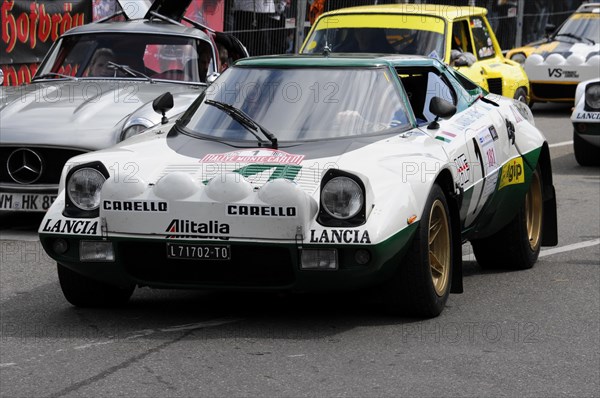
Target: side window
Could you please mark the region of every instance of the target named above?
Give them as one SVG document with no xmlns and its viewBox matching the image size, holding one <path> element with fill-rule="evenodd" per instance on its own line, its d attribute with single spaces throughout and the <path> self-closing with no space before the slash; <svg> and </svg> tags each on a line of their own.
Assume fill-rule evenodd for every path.
<svg viewBox="0 0 600 398">
<path fill-rule="evenodd" d="M 397 68 L 397 72 L 401 79 L 418 124 L 420 125 L 428 123 L 434 120 L 435 116 L 429 110 L 429 106 L 432 98 L 438 96 L 455 105 L 457 104 L 457 98 L 456 93 L 446 77 L 441 74 L 436 68 L 430 68 Z"/>
<path fill-rule="evenodd" d="M 492 39 L 491 38 L 487 26 L 484 21 L 481 17 L 471 17 L 471 25 L 475 48 L 476 54 L 479 59 L 484 59 L 489 58 L 495 56 L 495 52 Z"/>
<path fill-rule="evenodd" d="M 467 20 L 461 20 L 453 23 L 453 31 L 452 38 L 451 49 L 455 49 L 462 52 L 466 52 L 473 53 L 472 44 L 468 22 Z"/>
</svg>

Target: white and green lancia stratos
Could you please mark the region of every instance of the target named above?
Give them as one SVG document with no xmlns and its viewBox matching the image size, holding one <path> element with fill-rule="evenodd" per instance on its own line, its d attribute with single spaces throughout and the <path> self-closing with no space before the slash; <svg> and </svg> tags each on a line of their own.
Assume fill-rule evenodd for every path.
<svg viewBox="0 0 600 398">
<path fill-rule="evenodd" d="M 437 60 L 413 56 L 323 56 L 282 56 L 247 58 L 225 71 L 177 121 L 168 121 L 114 147 L 72 158 L 63 169 L 58 197 L 41 222 L 39 233 L 44 249 L 58 264 L 58 274 L 65 299 L 77 306 L 117 305 L 127 302 L 135 287 L 298 291 L 377 288 L 392 311 L 430 317 L 440 314 L 451 292 L 462 292 L 462 243 L 470 241 L 481 267 L 524 269 L 534 266 L 542 245 L 556 245 L 556 206 L 548 146 L 526 105 L 488 93 Z M 154 101 L 155 111 L 165 113 L 173 104 L 168 92 Z"/>
</svg>

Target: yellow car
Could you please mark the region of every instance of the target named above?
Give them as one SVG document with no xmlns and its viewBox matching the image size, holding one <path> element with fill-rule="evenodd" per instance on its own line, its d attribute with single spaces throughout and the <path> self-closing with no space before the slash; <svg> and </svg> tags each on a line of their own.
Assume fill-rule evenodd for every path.
<svg viewBox="0 0 600 398">
<path fill-rule="evenodd" d="M 525 103 L 529 103 L 529 83 L 525 72 L 519 63 L 504 58 L 496 38 L 486 18 L 487 9 L 478 7 L 458 7 L 428 4 L 392 4 L 344 8 L 322 14 L 315 22 L 300 50 L 303 54 L 338 53 L 382 53 L 423 55 L 438 59 L 455 67 L 464 75 L 490 92 L 519 100 Z"/>
<path fill-rule="evenodd" d="M 596 78 L 600 75 L 600 3 L 588 3 L 581 6 L 547 39 L 529 44 L 525 46 L 513 49 L 507 53 L 507 57 L 522 64 L 529 78 L 531 85 L 531 100 L 542 102 L 566 102 L 573 103 L 578 82 Z"/>
</svg>

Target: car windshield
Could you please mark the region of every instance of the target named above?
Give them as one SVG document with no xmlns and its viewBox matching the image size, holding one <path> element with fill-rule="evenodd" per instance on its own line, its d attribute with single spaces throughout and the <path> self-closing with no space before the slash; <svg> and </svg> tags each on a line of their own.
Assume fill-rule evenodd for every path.
<svg viewBox="0 0 600 398">
<path fill-rule="evenodd" d="M 292 68 L 241 67 L 231 67 L 216 81 L 207 90 L 190 108 L 182 118 L 179 125 L 187 133 L 199 136 L 209 136 L 219 139 L 250 141 L 263 140 L 260 136 L 251 132 L 247 123 L 240 123 L 240 118 L 233 107 L 241 111 L 264 130 L 269 132 L 280 141 L 298 141 L 364 135 L 394 128 L 405 128 L 409 126 L 408 119 L 397 82 L 388 68 L 320 68 L 314 67 Z"/>
<path fill-rule="evenodd" d="M 583 41 L 592 44 L 598 43 L 600 35 L 600 14 L 590 13 L 576 13 L 571 16 L 554 36 L 561 40 L 565 39 L 569 41 L 569 36 L 572 41 Z"/>
<path fill-rule="evenodd" d="M 393 14 L 348 14 L 344 15 L 334 15 L 320 19 L 307 41 L 302 53 L 322 53 L 327 45 L 331 52 L 362 53 L 384 53 L 422 55 L 434 57 L 440 59 L 444 58 L 444 43 L 445 21 L 441 18 L 429 16 Z"/>
<path fill-rule="evenodd" d="M 211 45 L 206 41 L 185 37 L 143 34 L 124 34 L 105 33 L 65 36 L 58 41 L 36 74 L 38 78 L 69 76 L 80 78 L 146 78 L 193 82 L 206 82 L 206 76 L 214 70 L 212 59 Z"/>
</svg>

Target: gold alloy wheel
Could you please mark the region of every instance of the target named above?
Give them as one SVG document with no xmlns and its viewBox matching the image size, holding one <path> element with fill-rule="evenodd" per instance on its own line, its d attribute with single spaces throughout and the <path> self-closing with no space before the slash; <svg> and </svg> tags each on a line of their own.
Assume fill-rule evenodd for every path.
<svg viewBox="0 0 600 398">
<path fill-rule="evenodd" d="M 525 202 L 525 210 L 526 224 L 529 242 L 530 247 L 532 251 L 536 251 L 539 247 L 541 234 L 543 209 L 542 190 L 539 173 L 535 171 L 532 176 L 532 179 L 529 190 L 526 195 Z"/>
<path fill-rule="evenodd" d="M 447 289 L 448 284 L 451 260 L 451 247 L 450 232 L 448 220 L 444 205 L 439 199 L 435 199 L 430 212 L 428 238 L 429 260 L 431 274 L 434 288 L 438 296 L 443 296 Z"/>
</svg>

